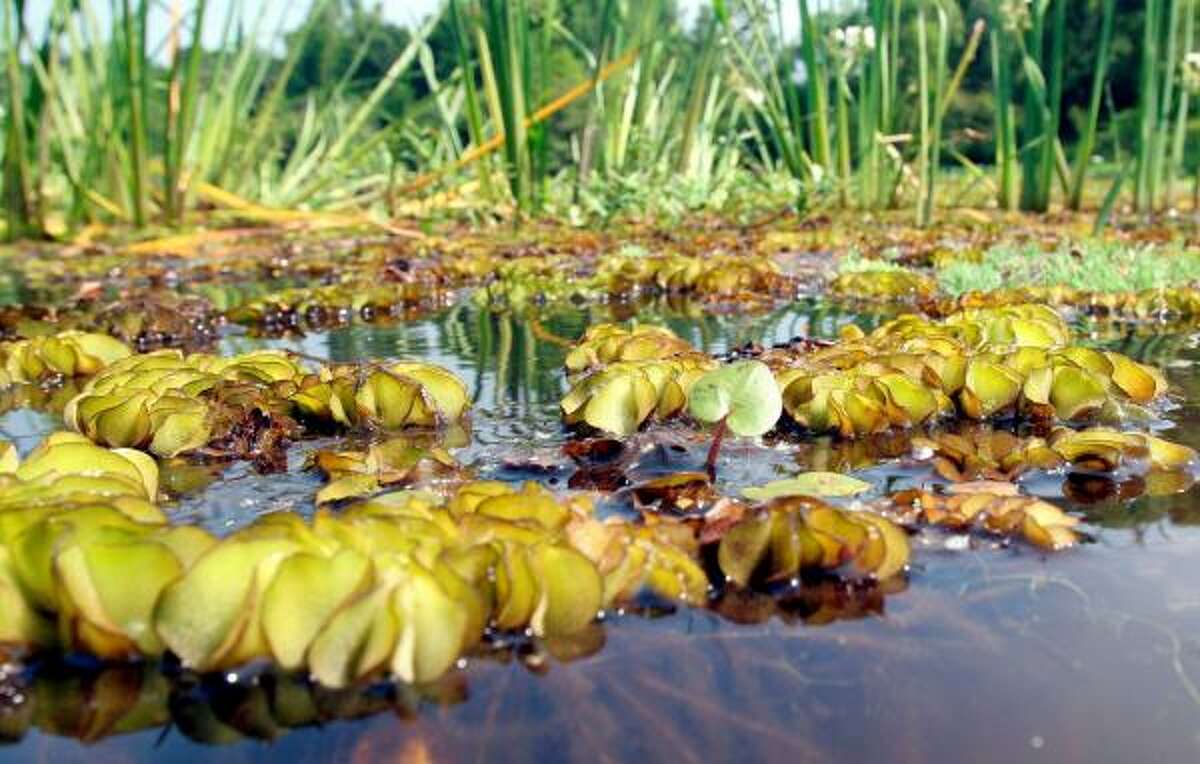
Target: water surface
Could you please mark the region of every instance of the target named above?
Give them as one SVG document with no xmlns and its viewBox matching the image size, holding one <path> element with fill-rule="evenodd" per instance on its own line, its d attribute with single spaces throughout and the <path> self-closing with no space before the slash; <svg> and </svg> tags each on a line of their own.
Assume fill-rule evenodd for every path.
<svg viewBox="0 0 1200 764">
<path fill-rule="evenodd" d="M 805 584 L 787 593 L 730 596 L 709 610 L 613 612 L 575 641 L 548 646 L 525 643 L 471 658 L 434 688 L 375 687 L 340 693 L 316 691 L 299 680 L 245 671 L 233 685 L 212 680 L 202 686 L 166 667 L 43 666 L 0 682 L 0 756 L 22 761 L 129 760 L 315 761 L 538 760 L 550 761 L 731 760 L 1010 762 L 1200 761 L 1200 496 L 1195 489 L 1172 496 L 1069 506 L 1086 514 L 1095 543 L 1048 556 L 1020 543 L 1009 546 L 937 535 L 919 536 L 908 581 L 889 590 L 831 582 Z M 418 358 L 445 365 L 467 382 L 475 397 L 469 440 L 453 454 L 482 478 L 537 479 L 561 490 L 569 474 L 560 450 L 567 437 L 558 421 L 564 347 L 592 322 L 612 318 L 613 307 L 544 310 L 540 323 L 486 312 L 465 303 L 424 320 L 390 325 L 359 324 L 307 336 L 267 340 L 231 333 L 220 346 L 230 354 L 261 346 L 286 347 L 326 359 Z M 341 442 L 327 438 L 293 447 L 288 475 L 259 476 L 246 465 L 230 466 L 217 482 L 178 501 L 172 515 L 223 532 L 280 508 L 310 513 L 319 478 L 303 469 L 306 453 Z M 761 316 L 644 310 L 643 319 L 662 321 L 701 349 L 720 354 L 753 342 L 768 344 L 800 335 L 831 337 L 849 320 L 870 329 L 881 317 L 803 301 Z M 1200 353 L 1185 334 L 1104 330 L 1091 340 L 1166 367 L 1179 398 L 1166 437 L 1200 448 Z M 797 444 L 740 444 L 725 449 L 718 471 L 727 492 L 798 472 Z M 0 421 L 24 451 L 57 425 L 51 416 L 18 409 Z M 682 430 L 664 436 L 678 447 L 662 451 L 663 470 L 697 467 L 707 442 Z M 881 490 L 917 477 L 887 464 L 864 473 Z"/>
</svg>

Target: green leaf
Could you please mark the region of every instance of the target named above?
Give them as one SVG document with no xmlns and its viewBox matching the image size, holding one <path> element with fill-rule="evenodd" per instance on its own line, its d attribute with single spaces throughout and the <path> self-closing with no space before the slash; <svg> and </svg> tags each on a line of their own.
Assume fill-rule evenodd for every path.
<svg viewBox="0 0 1200 764">
<path fill-rule="evenodd" d="M 603 583 L 592 562 L 575 550 L 560 545 L 544 544 L 532 550 L 530 561 L 539 581 L 540 596 L 531 620 L 532 630 L 539 636 L 572 634 L 579 631 L 592 621 L 603 604 Z"/>
<path fill-rule="evenodd" d="M 19 466 L 20 462 L 20 458 L 16 448 L 12 443 L 5 441 L 0 441 L 0 474 L 10 474 L 15 473 Z"/>
<path fill-rule="evenodd" d="M 392 593 L 392 611 L 400 627 L 391 658 L 391 670 L 405 682 L 428 682 L 437 678 L 450 668 L 459 655 L 468 621 L 466 610 L 439 583 L 434 575 L 423 567 L 413 564 L 407 570 L 403 581 Z"/>
<path fill-rule="evenodd" d="M 722 537 L 718 549 L 718 563 L 721 570 L 729 580 L 741 586 L 747 585 L 754 571 L 767 552 L 771 537 L 772 523 L 769 517 L 754 517 L 741 521 Z"/>
<path fill-rule="evenodd" d="M 316 680 L 327 687 L 339 688 L 380 668 L 391 657 L 398 635 L 397 619 L 388 605 L 393 589 L 391 585 L 377 587 L 336 612 L 312 643 L 308 651 L 307 658 L 310 671 Z"/>
<path fill-rule="evenodd" d="M 157 603 L 154 617 L 156 629 L 163 642 L 188 666 L 202 671 L 223 667 L 222 661 L 233 653 L 246 632 L 257 628 L 258 593 L 269 585 L 275 570 L 284 559 L 299 550 L 299 544 L 288 539 L 267 538 L 263 539 L 227 541 L 214 546 L 199 557 L 188 571 L 164 590 Z"/>
<path fill-rule="evenodd" d="M 644 374 L 635 371 L 628 374 L 614 374 L 610 383 L 600 387 L 587 403 L 584 412 L 584 420 L 591 426 L 603 431 L 621 435 L 632 434 L 653 410 L 656 399 L 654 387 Z"/>
<path fill-rule="evenodd" d="M 160 456 L 171 457 L 200 448 L 208 442 L 211 436 L 211 427 L 208 422 L 206 407 L 198 403 L 189 411 L 180 411 L 165 416 L 157 427 L 149 446 L 150 451 Z"/>
<path fill-rule="evenodd" d="M 1057 415 L 1065 421 L 1084 417 L 1093 413 L 1101 408 L 1108 396 L 1103 384 L 1095 374 L 1084 369 L 1065 366 L 1055 370 L 1050 391 L 1050 402 L 1055 408 Z"/>
<path fill-rule="evenodd" d="M 281 563 L 275 577 L 265 592 L 262 611 L 262 623 L 264 635 L 274 657 L 280 666 L 292 670 L 302 667 L 309 647 L 332 616 L 341 608 L 361 595 L 368 587 L 372 578 L 371 562 L 367 557 L 352 549 L 345 549 L 330 557 L 309 553 L 299 553 L 288 558 Z"/>
<path fill-rule="evenodd" d="M 166 546 L 155 543 L 128 541 L 71 545 L 57 554 L 54 564 L 60 598 L 71 602 L 70 610 L 76 611 L 75 647 L 88 650 L 97 655 L 119 658 L 132 656 L 134 645 L 146 655 L 161 652 L 162 644 L 151 625 L 155 603 L 164 587 L 180 574 L 180 562 Z M 137 570 L 136 586 L 130 584 L 130 570 Z"/>
<path fill-rule="evenodd" d="M 370 474 L 359 474 L 345 476 L 332 481 L 317 492 L 315 501 L 318 505 L 330 503 L 350 498 L 366 496 L 379 490 L 380 486 L 377 476 Z"/>
<path fill-rule="evenodd" d="M 714 15 L 720 20 L 723 25 L 728 25 L 730 20 L 728 9 L 725 2 L 722 0 L 714 0 L 713 7 Z"/>
<path fill-rule="evenodd" d="M 724 419 L 732 433 L 745 437 L 759 436 L 770 430 L 778 420 L 782 412 L 782 399 L 778 385 L 769 368 L 759 361 L 740 361 L 708 372 L 696 381 L 689 394 L 689 413 L 698 420 L 709 423 L 716 423 Z"/>
<path fill-rule="evenodd" d="M 801 474 L 793 478 L 773 481 L 762 486 L 748 487 L 741 492 L 745 498 L 762 502 L 781 497 L 796 496 L 831 497 L 845 497 L 861 493 L 872 488 L 870 483 L 847 475 L 833 472 L 814 471 Z"/>
</svg>

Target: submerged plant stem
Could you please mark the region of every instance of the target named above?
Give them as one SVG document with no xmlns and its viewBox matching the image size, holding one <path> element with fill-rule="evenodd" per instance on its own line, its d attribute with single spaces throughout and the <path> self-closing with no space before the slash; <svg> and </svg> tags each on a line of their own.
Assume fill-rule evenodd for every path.
<svg viewBox="0 0 1200 764">
<path fill-rule="evenodd" d="M 705 466 L 705 470 L 711 479 L 715 479 L 716 471 L 716 463 L 723 440 L 727 430 L 727 417 L 721 419 L 718 423 L 714 432 L 713 439 L 706 458 Z"/>
</svg>

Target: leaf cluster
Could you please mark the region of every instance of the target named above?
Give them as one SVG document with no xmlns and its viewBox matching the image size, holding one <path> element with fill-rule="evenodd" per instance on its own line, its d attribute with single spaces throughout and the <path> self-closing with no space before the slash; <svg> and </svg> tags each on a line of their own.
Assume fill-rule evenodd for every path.
<svg viewBox="0 0 1200 764">
<path fill-rule="evenodd" d="M 125 344 L 104 334 L 68 330 L 52 335 L 35 337 L 11 342 L 0 343 L 0 358 L 2 365 L 0 384 L 39 382 L 54 378 L 91 377 L 116 361 L 129 357 L 132 352 Z"/>
<path fill-rule="evenodd" d="M 1016 414 L 1037 421 L 1079 421 L 1101 416 L 1118 422 L 1138 407 L 1159 399 L 1168 387 L 1162 373 L 1120 354 L 1067 344 L 1069 331 L 1054 311 L 1037 305 L 962 311 L 936 323 L 909 314 L 883 325 L 867 336 L 854 329 L 837 345 L 796 356 L 783 351 L 763 358 L 774 367 L 782 390 L 785 410 L 794 421 L 810 430 L 852 437 L 921 425 L 954 415 L 976 420 Z"/>
</svg>

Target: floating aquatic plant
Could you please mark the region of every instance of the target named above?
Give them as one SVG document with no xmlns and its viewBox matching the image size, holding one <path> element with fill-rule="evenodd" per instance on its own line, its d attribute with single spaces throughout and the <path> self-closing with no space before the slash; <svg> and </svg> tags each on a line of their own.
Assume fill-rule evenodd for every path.
<svg viewBox="0 0 1200 764">
<path fill-rule="evenodd" d="M 159 476 L 154 462 L 139 451 L 100 448 L 76 433 L 53 435 L 23 461 L 10 449 L 0 449 L 0 588 L 0 642 L 35 649 L 62 648 L 123 660 L 170 651 L 197 671 L 228 669 L 265 657 L 283 668 L 308 671 L 322 684 L 337 687 L 387 671 L 407 681 L 431 682 L 481 639 L 485 628 L 524 629 L 543 635 L 570 635 L 588 626 L 598 609 L 651 591 L 661 598 L 703 606 L 710 598 L 709 580 L 700 564 L 701 544 L 716 544 L 715 562 L 727 581 L 739 587 L 796 579 L 810 572 L 841 571 L 886 581 L 904 571 L 910 554 L 906 533 L 891 521 L 870 511 L 839 509 L 802 493 L 849 495 L 863 489 L 861 481 L 828 473 L 768 486 L 749 497 L 767 501 L 756 507 L 728 501 L 704 515 L 702 531 L 693 522 L 653 520 L 642 526 L 595 518 L 586 499 L 560 500 L 534 483 L 466 482 L 446 498 L 423 491 L 393 492 L 353 504 L 337 513 L 322 508 L 309 523 L 290 513 L 274 513 L 221 540 L 191 526 L 171 527 L 154 504 Z M 1020 536 L 1048 550 L 1077 543 L 1076 519 L 1040 500 L 1019 496 L 1012 484 L 966 484 L 972 492 L 947 495 L 903 491 L 878 505 L 912 522 Z M 1108 468 L 1143 457 L 1156 469 L 1178 469 L 1195 462 L 1194 452 L 1150 436 L 1106 430 L 1055 433 L 1042 448 L 1081 469 Z M 404 478 L 415 447 L 404 440 L 362 452 L 319 452 L 314 461 L 334 477 Z M 125 574 L 130 560 L 139 566 L 135 580 Z"/>
<path fill-rule="evenodd" d="M 998 351 L 1021 347 L 1052 348 L 1067 344 L 1070 339 L 1070 329 L 1058 313 L 1044 305 L 1030 304 L 1016 304 L 977 308 L 967 307 L 947 315 L 941 320 L 930 320 L 916 314 L 906 314 L 883 324 L 867 336 L 850 327 L 851 334 L 843 339 L 854 341 L 863 341 L 877 349 L 903 352 L 911 348 L 924 346 L 945 351 L 951 347 L 961 351 Z"/>
<path fill-rule="evenodd" d="M 1075 469 L 1111 472 L 1121 468 L 1144 472 L 1152 470 L 1190 472 L 1197 467 L 1197 453 L 1191 448 L 1146 433 L 1121 431 L 1098 427 L 1079 431 L 1061 429 L 1050 436 L 1050 448 Z"/>
<path fill-rule="evenodd" d="M 158 495 L 158 468 L 154 460 L 142 452 L 131 449 L 108 449 L 97 446 L 78 433 L 58 432 L 48 436 L 22 460 L 18 460 L 15 450 L 10 444 L 3 444 L 3 458 L 0 462 L 0 474 L 8 475 L 20 482 L 5 485 L 0 493 L 6 502 L 19 500 L 33 503 L 56 498 L 68 498 L 76 493 L 94 496 L 133 496 L 155 502 Z"/>
<path fill-rule="evenodd" d="M 778 385 L 769 368 L 759 361 L 749 360 L 725 365 L 708 372 L 695 381 L 688 398 L 688 411 L 696 420 L 717 426 L 705 465 L 710 473 L 714 472 L 722 438 L 726 429 L 739 437 L 758 437 L 773 428 L 782 413 L 782 401 Z"/>
<path fill-rule="evenodd" d="M 351 365 L 328 367 L 300 379 L 290 399 L 302 415 L 312 419 L 332 421 L 347 427 L 363 426 L 396 429 L 411 427 L 434 428 L 457 422 L 466 415 L 470 402 L 466 385 L 452 373 L 436 365 L 418 362 L 400 362 L 386 365 L 355 366 Z"/>
<path fill-rule="evenodd" d="M 419 308 L 432 308 L 444 302 L 445 293 L 434 283 L 424 280 L 396 285 L 380 285 L 377 280 L 364 280 L 317 287 L 299 287 L 273 292 L 232 308 L 225 314 L 228 321 L 242 325 L 260 327 L 270 330 L 294 330 L 304 328 L 317 328 L 345 323 L 355 319 L 368 321 L 396 316 Z"/>
<path fill-rule="evenodd" d="M 8 611 L 3 639 L 45 648 L 61 639 L 63 646 L 107 657 L 151 656 L 168 649 L 199 671 L 236 666 L 257 658 L 270 658 L 286 668 L 307 667 L 320 681 L 335 687 L 386 668 L 408 681 L 434 680 L 479 638 L 489 621 L 507 629 L 529 626 L 541 634 L 569 633 L 586 625 L 604 603 L 602 579 L 591 561 L 561 540 L 561 523 L 546 525 L 542 506 L 553 506 L 566 517 L 571 513 L 543 493 L 485 486 L 482 501 L 457 500 L 458 522 L 435 498 L 420 494 L 385 497 L 355 506 L 339 516 L 320 513 L 310 526 L 294 515 L 276 513 L 220 541 L 193 527 L 166 527 L 160 517 L 131 516 L 115 505 L 53 505 L 35 516 L 16 508 L 0 512 L 6 565 L 0 568 L 0 594 L 13 603 L 22 596 L 28 607 Z M 130 580 L 125 567 L 130 560 L 137 560 L 139 575 Z"/>
<path fill-rule="evenodd" d="M 571 425 L 584 423 L 596 429 L 618 435 L 630 435 L 651 418 L 661 421 L 681 413 L 688 404 L 688 393 L 695 381 L 708 370 L 716 366 L 716 362 L 706 357 L 689 355 L 665 360 L 627 361 L 613 363 L 578 379 L 564 397 L 560 404 L 565 424 Z"/>
<path fill-rule="evenodd" d="M 115 362 L 130 356 L 132 351 L 127 345 L 107 335 L 70 330 L 55 334 L 11 342 L 0 343 L 0 357 L 3 361 L 3 370 L 6 377 L 5 384 L 16 382 L 38 382 L 50 377 L 91 377 Z"/>
<path fill-rule="evenodd" d="M 411 439 L 400 437 L 372 444 L 364 451 L 317 451 L 312 458 L 313 465 L 331 481 L 316 494 L 317 505 L 372 494 L 385 487 L 413 483 L 424 470 L 445 473 L 453 472 L 459 465 L 445 447 L 436 443 L 420 443 Z"/>
<path fill-rule="evenodd" d="M 1010 480 L 1029 469 L 1052 470 L 1068 465 L 1074 470 L 1111 473 L 1121 470 L 1138 474 L 1156 471 L 1190 473 L 1195 469 L 1197 457 L 1195 450 L 1146 433 L 1121 431 L 1100 427 L 1077 430 L 1059 427 L 1044 437 L 1033 436 L 1021 438 L 1005 431 L 981 430 L 965 434 L 941 433 L 912 439 L 913 450 L 927 449 L 932 454 L 934 467 L 941 476 L 954 481 L 987 480 Z"/>
<path fill-rule="evenodd" d="M 912 271 L 900 269 L 887 269 L 885 270 L 867 270 L 845 273 L 838 276 L 829 284 L 829 289 L 833 294 L 856 299 L 881 300 L 900 300 L 913 301 L 931 298 L 936 294 L 937 284 L 932 278 Z"/>
<path fill-rule="evenodd" d="M 325 685 L 337 686 L 387 670 L 409 682 L 434 680 L 482 637 L 484 628 L 529 629 L 540 635 L 570 634 L 586 627 L 601 607 L 650 587 L 664 595 L 702 603 L 707 584 L 690 551 L 657 533 L 593 521 L 587 502 L 561 503 L 536 484 L 467 483 L 448 500 L 421 491 L 386 494 L 334 514 L 321 509 L 310 524 L 289 513 L 271 514 L 221 540 L 191 526 L 172 527 L 148 499 L 157 491 L 155 463 L 140 452 L 101 449 L 75 433 L 52 437 L 20 465 L 3 458 L 13 476 L 0 481 L 0 599 L 8 606 L 0 627 L 0 641 L 37 649 L 57 646 L 112 658 L 150 657 L 169 649 L 188 666 L 201 671 L 233 667 L 264 657 L 287 669 L 306 669 Z M 31 504 L 37 486 L 53 487 Z M 127 576 L 129 561 L 137 562 L 138 577 Z"/>
<path fill-rule="evenodd" d="M 564 300 L 583 301 L 599 296 L 594 280 L 577 274 L 575 265 L 566 259 L 549 257 L 521 257 L 502 262 L 493 268 L 490 281 L 475 290 L 471 296 L 476 304 L 501 310 L 505 309 L 520 310 L 533 306 Z"/>
<path fill-rule="evenodd" d="M 616 362 L 662 360 L 683 355 L 694 355 L 698 352 L 687 342 L 680 338 L 667 328 L 649 325 L 639 325 L 629 330 L 613 324 L 597 324 L 589 328 L 580 340 L 574 344 L 564 360 L 568 375 L 575 375 Z"/>
<path fill-rule="evenodd" d="M 718 550 L 718 563 L 723 574 L 732 582 L 744 587 L 758 577 L 773 581 L 794 579 L 807 569 L 834 569 L 847 565 L 859 573 L 885 579 L 901 573 L 909 561 L 909 547 L 906 534 L 888 519 L 868 511 L 848 511 L 837 509 L 809 496 L 774 499 L 759 511 L 744 518 L 721 537 Z"/>
<path fill-rule="evenodd" d="M 63 410 L 66 423 L 99 444 L 144 449 L 166 458 L 213 445 L 237 455 L 249 449 L 262 451 L 261 437 L 268 437 L 270 448 L 299 433 L 291 415 L 351 427 L 434 428 L 462 420 L 469 404 L 466 388 L 452 373 L 431 364 L 405 362 L 383 365 L 323 367 L 318 373 L 308 373 L 288 354 L 263 350 L 229 358 L 200 354 L 184 355 L 177 351 L 162 351 L 125 358 L 91 380 Z"/>
<path fill-rule="evenodd" d="M 978 490 L 941 495 L 919 490 L 900 492 L 890 498 L 891 505 L 904 515 L 918 521 L 960 531 L 978 529 L 994 535 L 1022 537 L 1034 545 L 1047 550 L 1059 550 L 1076 545 L 1081 539 L 1076 529 L 1080 521 L 1056 506 L 1039 498 L 1020 495 L 1016 484 L 1000 483 L 977 486 Z"/>
<path fill-rule="evenodd" d="M 732 255 L 702 256 L 668 255 L 634 256 L 615 254 L 602 257 L 597 267 L 597 280 L 610 294 L 621 295 L 647 290 L 671 293 L 691 293 L 706 299 L 760 299 L 764 296 L 783 294 L 794 286 L 770 257 L 748 257 Z"/>
<path fill-rule="evenodd" d="M 187 355 L 170 350 L 129 357 L 112 365 L 91 380 L 64 409 L 64 419 L 69 426 L 101 445 L 147 449 L 158 456 L 173 456 L 202 447 L 215 438 L 225 437 L 232 426 L 254 410 L 265 410 L 283 414 L 281 400 L 274 393 L 274 385 L 293 382 L 303 373 L 296 361 L 284 354 L 265 350 L 229 358 L 200 354 Z"/>
<path fill-rule="evenodd" d="M 1165 378 L 1156 370 L 1116 353 L 1063 344 L 1069 337 L 1060 319 L 1047 309 L 1034 306 L 1016 306 L 990 310 L 965 311 L 936 324 L 910 315 L 885 324 L 868 336 L 853 332 L 837 345 L 792 358 L 782 353 L 765 359 L 777 369 L 786 412 L 800 425 L 819 432 L 834 431 L 847 438 L 923 424 L 955 414 L 974 420 L 1016 414 L 1036 420 L 1077 421 L 1100 417 L 1117 420 L 1160 397 L 1166 390 Z"/>
<path fill-rule="evenodd" d="M 1068 344 L 1071 336 L 1061 317 L 1045 306 L 1019 305 L 962 311 L 937 322 L 909 314 L 884 324 L 868 335 L 853 325 L 844 328 L 842 341 L 828 347 L 770 350 L 759 357 L 775 374 L 784 409 L 792 420 L 810 430 L 857 438 L 895 428 L 911 428 L 954 416 L 979 420 L 1014 414 L 1040 421 L 1120 420 L 1163 395 L 1167 386 L 1160 372 L 1117 353 Z M 594 328 L 567 354 L 568 371 L 577 374 L 561 406 L 568 425 L 583 421 L 598 429 L 621 435 L 632 433 L 654 413 L 662 420 L 687 404 L 695 370 L 708 371 L 714 379 L 739 365 L 717 368 L 665 329 L 624 330 L 604 324 Z M 688 406 L 695 419 L 714 423 L 729 413 L 720 406 L 709 407 L 707 397 L 699 409 Z M 755 406 L 742 408 L 765 419 L 774 409 L 764 387 Z M 759 434 L 775 425 L 764 421 Z M 683 377 L 685 384 L 666 385 Z"/>
<path fill-rule="evenodd" d="M 665 599 L 679 601 L 696 607 L 706 604 L 709 587 L 708 578 L 696 560 L 699 549 L 694 532 L 685 525 L 659 524 L 639 527 L 623 523 L 606 522 L 591 519 L 573 523 L 568 528 L 568 535 L 573 545 L 596 563 L 604 583 L 604 602 L 628 601 L 646 589 Z"/>
<path fill-rule="evenodd" d="M 830 472 L 814 471 L 800 474 L 795 477 L 772 481 L 764 485 L 747 487 L 741 492 L 744 497 L 753 501 L 765 502 L 778 498 L 799 496 L 822 497 L 846 497 L 865 492 L 871 488 L 870 483 L 845 474 Z"/>
<path fill-rule="evenodd" d="M 923 307 L 928 312 L 939 315 L 946 315 L 967 306 L 993 306 L 1010 304 L 1037 303 L 1059 306 L 1098 316 L 1122 319 L 1158 321 L 1177 319 L 1192 319 L 1200 315 L 1200 289 L 1190 286 L 1157 287 L 1133 291 L 1095 291 L 1061 286 L 1002 288 L 985 292 L 969 291 L 956 297 L 927 302 Z"/>
</svg>

